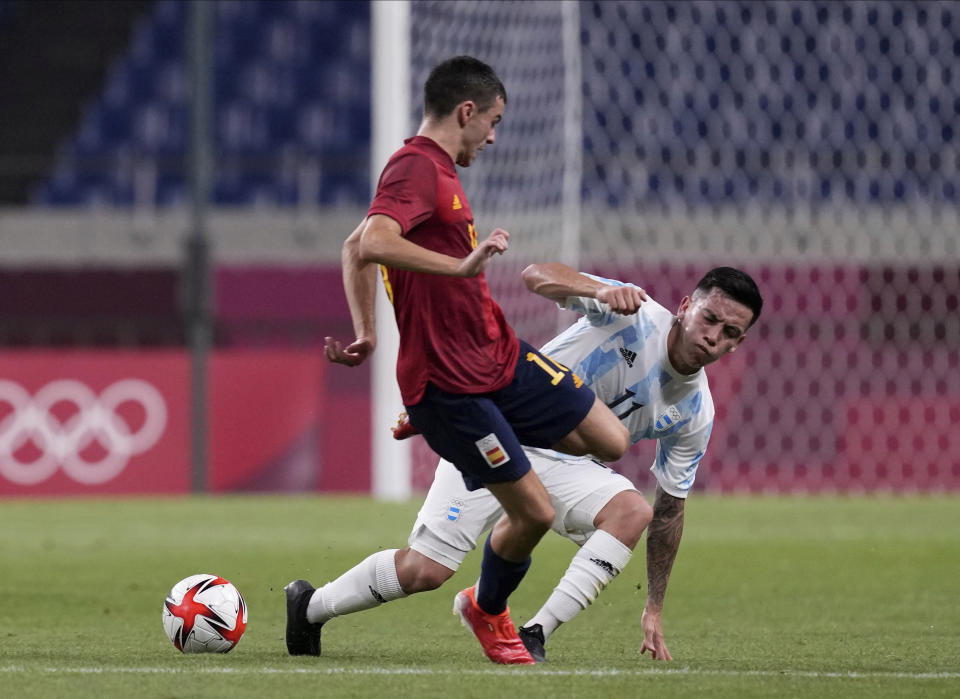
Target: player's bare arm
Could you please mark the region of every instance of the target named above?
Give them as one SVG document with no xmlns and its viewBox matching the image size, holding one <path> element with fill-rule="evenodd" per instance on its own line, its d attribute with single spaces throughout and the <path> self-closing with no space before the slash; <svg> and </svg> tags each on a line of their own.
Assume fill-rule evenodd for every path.
<svg viewBox="0 0 960 699">
<path fill-rule="evenodd" d="M 608 305 L 613 312 L 624 315 L 634 314 L 648 297 L 642 288 L 634 286 L 619 286 L 606 284 L 581 274 L 563 263 L 543 263 L 530 265 L 523 271 L 522 276 L 528 289 L 549 299 L 560 302 L 570 296 L 581 296 L 596 299 Z"/>
<path fill-rule="evenodd" d="M 326 358 L 332 362 L 352 366 L 360 365 L 374 349 L 376 345 L 375 314 L 375 304 L 377 265 L 362 261 L 360 254 L 360 238 L 367 222 L 365 218 L 346 240 L 343 246 L 341 257 L 344 287 L 353 324 L 356 339 L 346 346 L 334 338 L 326 337 L 324 350 Z"/>
<path fill-rule="evenodd" d="M 404 238 L 400 224 L 388 216 L 376 215 L 370 217 L 360 236 L 359 255 L 364 263 L 377 263 L 393 268 L 435 274 L 464 277 L 476 276 L 484 270 L 487 263 L 494 254 L 501 254 L 508 249 L 509 234 L 500 228 L 496 230 L 482 242 L 465 258 L 457 258 L 427 249 Z"/>
<path fill-rule="evenodd" d="M 671 570 L 678 551 L 683 529 L 685 499 L 669 495 L 658 484 L 655 497 L 653 518 L 648 528 L 647 541 L 647 567 L 648 587 L 647 600 L 641 621 L 644 633 L 644 639 L 641 649 L 641 654 L 649 650 L 653 659 L 672 660 L 664 640 L 662 626 L 662 611 L 665 594 Z"/>
</svg>

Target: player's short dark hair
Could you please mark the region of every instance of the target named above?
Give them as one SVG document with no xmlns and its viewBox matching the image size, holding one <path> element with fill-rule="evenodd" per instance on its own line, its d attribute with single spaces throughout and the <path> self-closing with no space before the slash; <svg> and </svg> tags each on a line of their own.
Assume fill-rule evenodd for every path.
<svg viewBox="0 0 960 699">
<path fill-rule="evenodd" d="M 424 86 L 424 113 L 431 116 L 441 118 L 450 114 L 458 104 L 470 100 L 476 103 L 480 111 L 484 111 L 493 105 L 497 97 L 501 97 L 505 104 L 507 99 L 505 88 L 492 67 L 477 59 L 470 56 L 461 55 L 447 59 L 433 68 Z"/>
<path fill-rule="evenodd" d="M 762 309 L 763 300 L 757 284 L 749 275 L 741 270 L 730 267 L 717 267 L 707 272 L 696 286 L 696 290 L 708 293 L 712 288 L 717 288 L 733 300 L 742 304 L 751 310 L 753 315 L 748 327 L 753 325 L 759 317 Z"/>
</svg>

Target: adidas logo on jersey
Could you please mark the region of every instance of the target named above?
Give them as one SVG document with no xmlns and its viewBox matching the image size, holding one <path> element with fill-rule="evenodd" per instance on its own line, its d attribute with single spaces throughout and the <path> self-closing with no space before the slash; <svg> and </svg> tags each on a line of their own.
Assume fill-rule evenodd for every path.
<svg viewBox="0 0 960 699">
<path fill-rule="evenodd" d="M 620 348 L 619 351 L 622 356 L 628 365 L 631 369 L 637 357 L 637 353 L 628 349 L 624 348 Z"/>
<path fill-rule="evenodd" d="M 453 200 L 452 209 L 454 210 L 458 210 L 462 209 L 462 205 L 460 200 L 459 199 L 458 195 L 455 194 Z"/>
</svg>

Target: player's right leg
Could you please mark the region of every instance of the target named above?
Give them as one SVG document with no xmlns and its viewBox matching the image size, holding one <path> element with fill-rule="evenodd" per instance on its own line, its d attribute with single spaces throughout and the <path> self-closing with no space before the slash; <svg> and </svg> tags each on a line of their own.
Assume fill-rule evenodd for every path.
<svg viewBox="0 0 960 699">
<path fill-rule="evenodd" d="M 555 514 L 549 493 L 535 472 L 532 470 L 516 481 L 501 483 L 491 483 L 486 486 L 499 503 L 504 513 L 494 527 L 489 539 L 492 548 L 499 556 L 512 561 L 522 561 L 528 559 L 537 544 L 553 523 Z"/>
<path fill-rule="evenodd" d="M 642 495 L 633 490 L 625 490 L 613 496 L 596 515 L 595 528 L 575 555 L 561 579 L 543 606 L 523 628 L 540 627 L 542 645 L 560 625 L 569 621 L 586 609 L 625 567 L 631 558 L 633 549 L 652 517 L 652 510 Z"/>
<path fill-rule="evenodd" d="M 324 624 L 335 616 L 357 612 L 397 599 L 407 596 L 399 581 L 396 564 L 397 549 L 390 549 L 375 553 L 321 588 L 316 589 L 306 580 L 296 580 L 286 585 L 287 611 L 286 642 L 288 651 L 291 655 L 310 655 L 319 656 L 321 652 L 321 630 Z"/>
<path fill-rule="evenodd" d="M 506 522 L 501 535 L 492 535 L 486 542 L 478 585 L 461 592 L 455 600 L 454 610 L 477 637 L 489 659 L 499 663 L 516 664 L 533 662 L 517 635 L 507 609 L 507 599 L 525 575 L 530 563 L 530 552 L 553 522 L 553 508 L 549 497 L 530 465 L 512 425 L 505 417 L 498 403 L 486 395 L 451 394 L 429 384 L 419 404 L 406 407 L 412 423 L 419 430 L 433 450 L 454 464 L 462 474 L 468 490 L 487 488 L 504 510 Z"/>
<path fill-rule="evenodd" d="M 407 408 L 410 418 L 434 451 L 457 467 L 469 492 L 486 487 L 503 509 L 507 520 L 500 534 L 494 533 L 490 541 L 494 554 L 511 563 L 518 564 L 525 562 L 533 548 L 553 522 L 553 510 L 549 495 L 530 468 L 530 463 L 511 425 L 495 401 L 482 395 L 451 394 L 429 385 L 421 402 Z M 492 606 L 502 606 L 503 600 L 490 600 Z M 592 401 L 593 394 L 587 390 L 586 396 Z M 489 613 L 499 613 L 500 609 L 493 608 Z M 482 589 L 480 604 L 484 605 Z"/>
<path fill-rule="evenodd" d="M 581 546 L 544 606 L 518 632 L 532 656 L 539 662 L 545 659 L 544 644 L 562 623 L 569 621 L 591 604 L 601 592 L 627 565 L 633 549 L 652 518 L 652 508 L 628 479 L 603 465 L 588 459 L 560 458 L 555 453 L 533 451 L 529 452 L 532 464 L 553 498 L 557 514 L 553 529 Z"/>
<path fill-rule="evenodd" d="M 454 600 L 454 610 L 464 625 L 476 635 L 487 657 L 494 662 L 504 664 L 534 664 L 534 660 L 521 641 L 510 617 L 507 601 L 526 573 L 531 562 L 530 553 L 552 524 L 554 513 L 549 496 L 534 472 L 529 471 L 516 481 L 493 483 L 487 486 L 504 509 L 504 513 L 485 543 L 480 578 L 475 585 L 460 592 Z"/>
<path fill-rule="evenodd" d="M 494 497 L 484 489 L 468 491 L 459 472 L 449 462 L 441 461 L 408 540 L 409 546 L 403 549 L 391 549 L 375 553 L 317 590 L 305 580 L 294 581 L 287 586 L 287 650 L 294 655 L 320 655 L 321 627 L 335 617 L 370 609 L 415 593 L 439 588 L 457 570 L 468 552 L 474 548 L 481 534 L 495 523 L 502 511 Z"/>
</svg>

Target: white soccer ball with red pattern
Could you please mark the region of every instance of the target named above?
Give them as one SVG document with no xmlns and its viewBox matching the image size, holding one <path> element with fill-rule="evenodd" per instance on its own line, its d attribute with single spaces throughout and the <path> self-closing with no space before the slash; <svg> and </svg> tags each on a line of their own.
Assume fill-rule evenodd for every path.
<svg viewBox="0 0 960 699">
<path fill-rule="evenodd" d="M 246 629 L 248 614 L 246 605 L 240 593 L 235 586 L 225 579 L 212 574 L 198 574 L 186 578 L 174 585 L 164 603 L 162 617 L 164 629 L 169 639 L 177 649 L 185 653 L 227 653 L 236 646 Z"/>
</svg>

